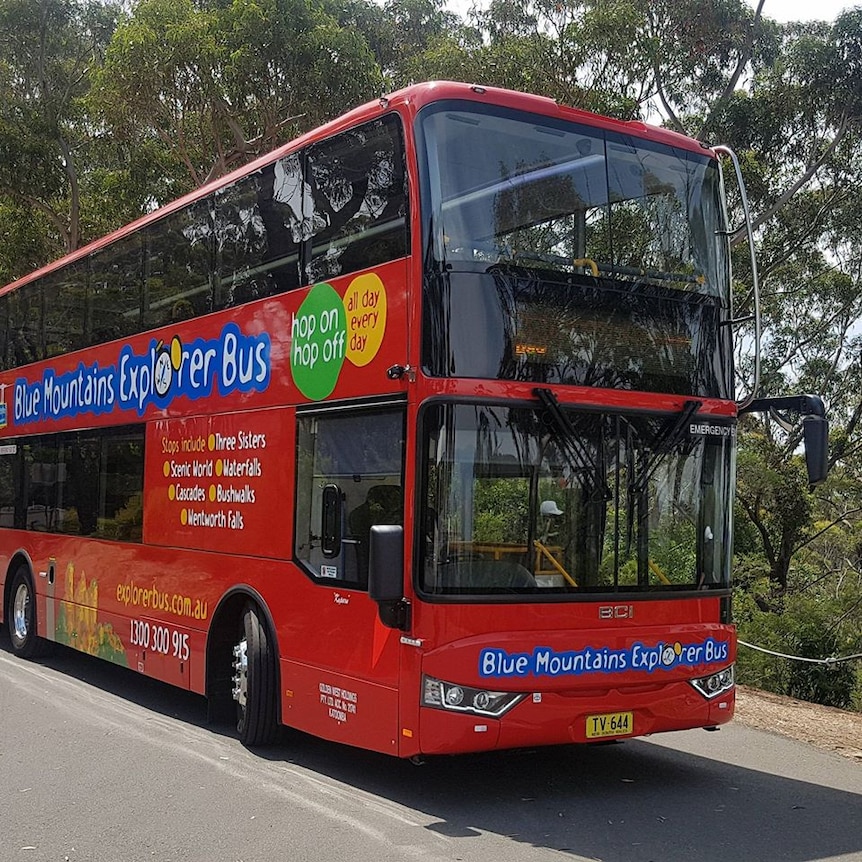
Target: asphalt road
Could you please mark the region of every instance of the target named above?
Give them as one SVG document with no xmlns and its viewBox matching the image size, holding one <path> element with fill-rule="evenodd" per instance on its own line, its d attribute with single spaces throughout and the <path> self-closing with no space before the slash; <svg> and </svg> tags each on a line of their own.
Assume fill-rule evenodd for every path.
<svg viewBox="0 0 862 862">
<path fill-rule="evenodd" d="M 559 860 L 621 862 L 807 862 L 811 860 L 862 860 L 862 769 L 855 762 L 734 723 L 715 733 L 696 731 L 616 744 L 436 759 L 421 767 L 285 731 L 279 745 L 266 751 L 248 752 L 227 733 L 207 726 L 204 700 L 65 649 L 36 664 L 13 658 L 5 634 L 0 635 L 0 862 L 224 862 L 334 862 Z"/>
</svg>

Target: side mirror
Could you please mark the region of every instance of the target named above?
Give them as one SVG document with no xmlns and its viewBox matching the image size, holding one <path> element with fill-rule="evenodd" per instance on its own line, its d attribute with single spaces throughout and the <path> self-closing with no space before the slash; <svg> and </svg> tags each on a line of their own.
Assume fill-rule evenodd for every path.
<svg viewBox="0 0 862 862">
<path fill-rule="evenodd" d="M 812 487 L 824 481 L 828 474 L 828 422 L 824 417 L 811 415 L 803 418 L 803 434 L 805 453 L 805 457 L 809 483 Z"/>
<path fill-rule="evenodd" d="M 404 534 L 403 527 L 399 525 L 373 525 L 370 530 L 369 549 L 369 597 L 378 604 L 379 617 L 382 623 L 389 627 L 404 630 L 409 629 L 409 604 L 405 601 L 403 584 L 404 576 Z"/>
<path fill-rule="evenodd" d="M 821 398 L 815 395 L 802 395 L 756 399 L 739 411 L 739 415 L 750 412 L 769 412 L 778 419 L 781 424 L 788 428 L 788 423 L 780 417 L 779 411 L 788 411 L 803 416 L 803 436 L 809 484 L 812 487 L 824 481 L 828 474 L 828 423 L 824 405 Z"/>
</svg>

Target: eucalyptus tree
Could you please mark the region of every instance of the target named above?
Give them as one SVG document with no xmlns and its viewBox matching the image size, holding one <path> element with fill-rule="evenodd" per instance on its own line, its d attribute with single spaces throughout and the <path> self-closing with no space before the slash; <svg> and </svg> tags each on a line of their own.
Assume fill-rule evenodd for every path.
<svg viewBox="0 0 862 862">
<path fill-rule="evenodd" d="M 0 0 L 0 210 L 0 225 L 9 238 L 14 235 L 21 245 L 6 246 L 0 253 L 0 271 L 5 270 L 7 276 L 18 274 L 58 253 L 75 249 L 81 240 L 85 207 L 83 187 L 95 132 L 82 102 L 90 87 L 92 73 L 113 30 L 117 7 L 97 0 Z M 22 218 L 43 236 L 28 235 L 27 227 L 16 223 Z M 29 249 L 15 259 L 19 249 Z"/>
<path fill-rule="evenodd" d="M 184 172 L 186 187 L 192 187 L 225 173 L 294 136 L 381 92 L 380 69 L 364 36 L 347 19 L 344 26 L 320 4 L 306 0 L 260 0 L 254 3 L 223 0 L 141 0 L 116 30 L 99 73 L 90 104 L 108 127 L 128 143 L 154 139 Z"/>
<path fill-rule="evenodd" d="M 643 89 L 649 70 L 641 68 L 639 56 L 630 51 L 640 20 L 630 3 L 580 2 L 569 0 L 491 0 L 487 7 L 470 10 L 467 21 L 455 21 L 443 15 L 432 16 L 431 38 L 414 40 L 411 51 L 405 53 L 393 74 L 395 80 L 406 82 L 429 78 L 448 77 L 543 94 L 570 105 L 630 118 L 638 113 L 639 100 L 647 97 Z M 440 0 L 390 0 L 385 9 L 394 10 L 407 4 L 441 8 Z M 393 16 L 393 28 L 400 34 L 405 30 L 403 16 Z"/>
<path fill-rule="evenodd" d="M 731 141 L 742 155 L 755 215 L 764 310 L 764 386 L 771 395 L 798 389 L 821 393 L 827 401 L 833 431 L 830 457 L 834 478 L 812 498 L 791 472 L 802 469 L 792 457 L 800 442 L 798 425 L 788 433 L 767 417 L 754 425 L 748 423 L 744 443 L 759 453 L 755 460 L 740 470 L 739 502 L 763 539 L 762 547 L 770 563 L 770 579 L 781 594 L 791 581 L 791 565 L 798 552 L 823 542 L 824 530 L 854 531 L 862 503 L 859 491 L 862 402 L 862 342 L 860 324 L 862 310 L 862 200 L 857 190 L 862 182 L 862 9 L 842 14 L 833 24 L 799 24 L 782 27 L 772 59 L 751 70 L 748 88 L 738 90 L 713 117 L 713 133 Z M 751 284 L 744 258 L 737 259 L 741 307 Z M 799 522 L 806 511 L 810 514 L 808 525 Z M 786 517 L 775 516 L 786 509 Z"/>
</svg>

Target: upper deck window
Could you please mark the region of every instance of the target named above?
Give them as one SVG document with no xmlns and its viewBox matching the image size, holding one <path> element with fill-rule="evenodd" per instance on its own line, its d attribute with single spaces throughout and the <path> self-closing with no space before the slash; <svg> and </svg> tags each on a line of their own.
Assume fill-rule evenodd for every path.
<svg viewBox="0 0 862 862">
<path fill-rule="evenodd" d="M 486 106 L 452 102 L 433 106 L 419 117 L 427 271 L 424 324 L 425 368 L 432 374 L 532 380 L 725 397 L 730 390 L 729 344 L 718 324 L 729 309 L 729 270 L 719 171 L 715 160 L 706 155 L 588 126 Z M 486 322 L 477 332 L 476 319 Z"/>
<path fill-rule="evenodd" d="M 311 148 L 308 153 L 307 188 L 303 230 L 312 237 L 306 266 L 306 279 L 311 283 L 402 257 L 408 253 L 407 192 L 405 156 L 400 122 L 393 114 L 344 133 Z"/>
<path fill-rule="evenodd" d="M 728 287 L 723 243 L 716 242 L 715 229 L 722 227 L 718 171 L 715 162 L 707 156 L 593 128 L 532 117 L 487 113 L 479 107 L 468 110 L 439 110 L 423 116 L 422 127 L 427 149 L 429 182 L 435 221 L 432 239 L 435 259 L 457 266 L 458 262 L 505 262 L 656 282 L 715 296 L 725 296 Z"/>
<path fill-rule="evenodd" d="M 119 238 L 0 297 L 0 368 L 10 368 L 140 333 L 307 286 L 315 282 L 374 267 L 409 254 L 409 211 L 405 147 L 401 119 L 393 112 L 286 155 L 245 176 L 225 182 L 219 189 Z"/>
</svg>

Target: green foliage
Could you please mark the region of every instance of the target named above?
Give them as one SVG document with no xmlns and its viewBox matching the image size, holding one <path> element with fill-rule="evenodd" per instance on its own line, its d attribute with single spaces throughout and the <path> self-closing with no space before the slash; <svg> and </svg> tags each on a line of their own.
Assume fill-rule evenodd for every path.
<svg viewBox="0 0 862 862">
<path fill-rule="evenodd" d="M 190 0 L 141 0 L 114 33 L 89 101 L 94 114 L 130 145 L 155 139 L 185 172 L 187 188 L 223 174 L 302 131 L 316 126 L 380 92 L 380 70 L 362 33 L 350 26 L 351 16 L 345 16 L 346 26 L 311 0 L 261 0 L 257 2 L 195 3 Z"/>
<path fill-rule="evenodd" d="M 781 590 L 786 588 L 793 555 L 806 541 L 811 529 L 812 498 L 808 491 L 804 467 L 800 459 L 788 457 L 782 446 L 773 438 L 767 425 L 751 428 L 758 421 L 750 417 L 742 426 L 738 460 L 739 476 L 736 501 L 753 529 L 742 534 L 749 544 L 737 544 L 737 551 L 753 552 L 758 545 L 769 567 L 769 577 Z"/>
<path fill-rule="evenodd" d="M 52 257 L 59 251 L 51 241 L 51 226 L 47 219 L 39 212 L 35 212 L 25 204 L 0 195 L 0 286 L 28 273 Z"/>
<path fill-rule="evenodd" d="M 13 206 L 23 206 L 47 219 L 45 251 L 50 256 L 76 248 L 81 238 L 82 177 L 87 167 L 94 135 L 83 102 L 90 85 L 90 73 L 112 31 L 117 10 L 113 5 L 89 0 L 43 0 L 38 4 L 27 0 L 0 0 L 0 103 L 0 196 Z M 24 269 L 19 263 L 12 270 Z"/>
<path fill-rule="evenodd" d="M 487 479 L 477 481 L 474 490 L 475 497 L 474 508 L 476 515 L 473 531 L 474 541 L 495 544 L 517 544 L 526 542 L 529 525 L 529 491 L 527 479 Z"/>
<path fill-rule="evenodd" d="M 859 603 L 859 595 L 811 595 L 797 593 L 783 597 L 781 612 L 765 611 L 759 607 L 755 596 L 768 594 L 770 589 L 764 580 L 747 583 L 747 589 L 739 587 L 735 599 L 735 615 L 741 640 L 772 651 L 804 658 L 819 659 L 852 655 L 862 651 L 862 633 L 851 621 L 854 605 Z M 842 708 L 858 708 L 862 703 L 862 689 L 857 668 L 853 662 L 838 663 L 831 666 L 776 657 L 740 645 L 738 665 L 739 682 L 802 699 Z M 774 594 L 769 604 L 774 604 Z"/>
</svg>

